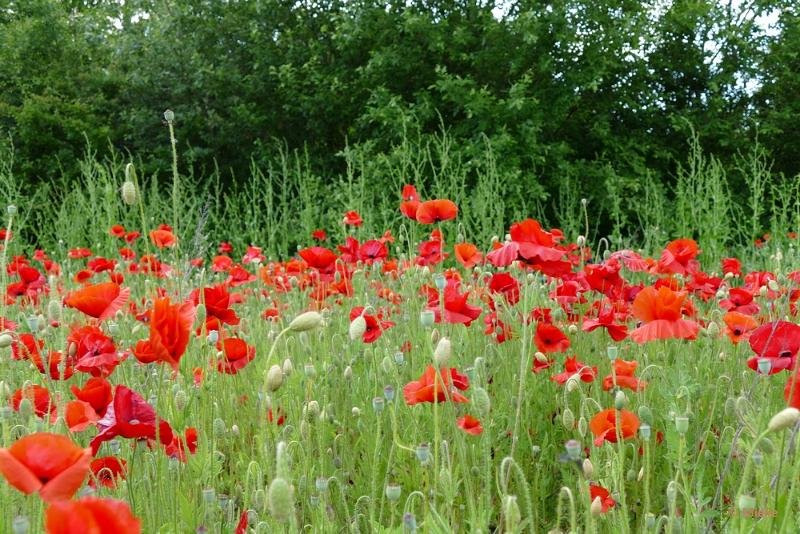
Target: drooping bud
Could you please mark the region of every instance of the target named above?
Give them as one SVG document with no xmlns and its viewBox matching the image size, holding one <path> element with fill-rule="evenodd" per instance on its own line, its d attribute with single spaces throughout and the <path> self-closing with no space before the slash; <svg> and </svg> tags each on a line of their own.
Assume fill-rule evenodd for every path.
<svg viewBox="0 0 800 534">
<path fill-rule="evenodd" d="M 769 421 L 768 426 L 769 431 L 773 432 L 777 432 L 793 426 L 800 420 L 800 410 L 793 407 L 788 407 L 774 415 Z"/>
<path fill-rule="evenodd" d="M 512 495 L 506 495 L 503 500 L 503 514 L 505 518 L 505 532 L 517 532 L 519 524 L 521 520 L 521 515 L 516 496 Z"/>
<path fill-rule="evenodd" d="M 361 339 L 367 329 L 367 325 L 366 320 L 363 315 L 359 315 L 350 322 L 349 329 L 349 336 L 351 340 Z"/>
<path fill-rule="evenodd" d="M 438 342 L 434 351 L 434 358 L 435 365 L 439 368 L 446 367 L 449 362 L 451 355 L 451 344 L 449 338 L 443 337 Z"/>
<path fill-rule="evenodd" d="M 343 375 L 344 379 L 348 381 L 352 380 L 353 375 L 353 371 L 351 366 L 347 366 L 344 371 Z"/>
<path fill-rule="evenodd" d="M 268 372 L 266 385 L 269 392 L 274 392 L 278 390 L 281 386 L 283 382 L 283 373 L 282 368 L 275 364 L 276 365 L 272 365 Z"/>
<path fill-rule="evenodd" d="M 491 405 L 489 396 L 486 390 L 480 387 L 476 387 L 473 391 L 471 399 L 479 415 L 483 418 L 487 417 L 490 411 Z"/>
<path fill-rule="evenodd" d="M 602 503 L 601 498 L 597 495 L 592 502 L 590 507 L 590 511 L 593 516 L 598 516 L 602 514 Z"/>
<path fill-rule="evenodd" d="M 591 479 L 594 473 L 593 463 L 587 458 L 583 460 L 582 468 L 584 475 L 587 479 Z"/>
<path fill-rule="evenodd" d="M 562 415 L 562 423 L 567 430 L 573 430 L 575 422 L 575 418 L 573 413 L 570 408 L 566 408 Z"/>
<path fill-rule="evenodd" d="M 309 311 L 301 314 L 294 318 L 289 325 L 289 329 L 293 332 L 305 332 L 320 327 L 323 323 L 323 318 L 321 314 L 315 311 Z"/>
</svg>

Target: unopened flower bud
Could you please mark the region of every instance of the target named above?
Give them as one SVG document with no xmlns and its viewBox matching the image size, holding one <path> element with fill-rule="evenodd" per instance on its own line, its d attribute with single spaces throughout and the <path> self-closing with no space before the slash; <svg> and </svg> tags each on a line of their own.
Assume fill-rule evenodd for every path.
<svg viewBox="0 0 800 534">
<path fill-rule="evenodd" d="M 588 429 L 588 423 L 585 417 L 581 416 L 578 421 L 578 427 L 577 425 L 578 432 L 581 436 L 585 435 Z"/>
<path fill-rule="evenodd" d="M 793 407 L 788 407 L 774 415 L 769 421 L 768 426 L 769 431 L 776 432 L 792 427 L 800 420 L 800 410 Z"/>
<path fill-rule="evenodd" d="M 121 195 L 122 199 L 125 204 L 130 206 L 135 204 L 137 199 L 136 190 L 135 184 L 131 181 L 127 180 L 122 184 Z"/>
<path fill-rule="evenodd" d="M 178 411 L 183 411 L 186 406 L 188 402 L 188 398 L 186 394 L 183 390 L 179 390 L 175 393 L 174 400 L 175 406 Z"/>
<path fill-rule="evenodd" d="M 6 348 L 10 346 L 13 342 L 13 336 L 6 332 L 3 332 L 0 336 L 0 348 Z"/>
<path fill-rule="evenodd" d="M 573 430 L 575 422 L 575 418 L 573 413 L 570 408 L 566 408 L 562 415 L 562 423 L 567 430 Z"/>
<path fill-rule="evenodd" d="M 227 431 L 225 423 L 221 418 L 215 418 L 212 425 L 213 431 L 214 436 L 218 438 L 224 436 Z"/>
<path fill-rule="evenodd" d="M 60 301 L 54 299 L 48 302 L 47 312 L 48 320 L 51 324 L 60 322 L 62 318 L 62 309 Z"/>
<path fill-rule="evenodd" d="M 602 503 L 601 498 L 598 496 L 593 499 L 590 507 L 590 511 L 593 516 L 598 516 L 602 514 Z"/>
<path fill-rule="evenodd" d="M 366 320 L 363 315 L 359 315 L 350 322 L 349 329 L 349 336 L 351 340 L 361 339 L 367 329 L 367 324 Z"/>
<path fill-rule="evenodd" d="M 437 368 L 446 367 L 449 362 L 451 355 L 451 345 L 450 341 L 447 337 L 443 337 L 438 342 L 434 351 L 434 361 Z"/>
<path fill-rule="evenodd" d="M 349 381 L 352 379 L 353 375 L 353 371 L 351 366 L 347 366 L 344 371 L 343 375 L 345 380 Z"/>
<path fill-rule="evenodd" d="M 163 114 L 164 118 L 167 122 L 173 122 L 175 118 L 175 113 L 171 110 L 167 109 Z"/>
<path fill-rule="evenodd" d="M 281 368 L 277 365 L 272 365 L 268 371 L 267 380 L 267 388 L 269 392 L 274 392 L 278 390 L 281 386 L 283 382 L 283 373 Z"/>
<path fill-rule="evenodd" d="M 582 468 L 584 475 L 587 479 L 591 479 L 594 473 L 594 468 L 592 462 L 587 458 L 583 460 Z"/>
<path fill-rule="evenodd" d="M 627 403 L 627 399 L 623 391 L 620 390 L 615 393 L 615 408 L 618 410 L 623 410 Z"/>
<path fill-rule="evenodd" d="M 565 385 L 567 392 L 572 392 L 576 390 L 580 385 L 580 380 L 576 374 L 569 377 L 566 382 Z"/>
<path fill-rule="evenodd" d="M 490 410 L 491 404 L 489 396 L 485 389 L 477 386 L 473 391 L 471 399 L 478 413 L 482 418 L 486 418 L 488 415 Z"/>
<path fill-rule="evenodd" d="M 769 279 L 767 283 L 769 290 L 777 292 L 779 290 L 779 286 L 776 280 L 772 279 Z"/>
<path fill-rule="evenodd" d="M 320 327 L 323 323 L 323 318 L 321 314 L 315 311 L 309 311 L 299 315 L 293 319 L 289 325 L 289 329 L 293 332 L 305 332 Z"/>
<path fill-rule="evenodd" d="M 291 359 L 287 358 L 286 358 L 283 363 L 282 368 L 283 373 L 286 377 L 290 376 L 293 372 L 293 365 Z"/>
<path fill-rule="evenodd" d="M 706 329 L 706 332 L 708 336 L 714 338 L 718 336 L 719 336 L 720 330 L 718 324 L 715 322 L 710 322 Z"/>
</svg>

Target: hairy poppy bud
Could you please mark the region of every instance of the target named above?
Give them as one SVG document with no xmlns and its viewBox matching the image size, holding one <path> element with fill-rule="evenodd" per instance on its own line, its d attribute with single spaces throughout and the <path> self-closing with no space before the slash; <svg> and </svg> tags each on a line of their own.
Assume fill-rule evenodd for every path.
<svg viewBox="0 0 800 534">
<path fill-rule="evenodd" d="M 706 329 L 706 332 L 708 336 L 713 338 L 718 336 L 720 332 L 719 325 L 715 322 L 710 322 Z"/>
<path fill-rule="evenodd" d="M 766 285 L 764 285 L 759 288 L 759 295 L 762 297 L 766 296 L 768 292 L 768 289 Z"/>
<path fill-rule="evenodd" d="M 620 390 L 615 393 L 615 407 L 617 410 L 621 410 L 625 407 L 627 403 L 627 399 L 623 391 Z"/>
<path fill-rule="evenodd" d="M 323 318 L 320 313 L 313 311 L 309 311 L 299 315 L 293 319 L 289 325 L 289 329 L 293 332 L 302 332 L 314 329 L 322 325 L 323 323 Z"/>
<path fill-rule="evenodd" d="M 19 515 L 15 516 L 12 522 L 12 530 L 13 534 L 27 534 L 30 530 L 30 520 L 28 516 Z"/>
<path fill-rule="evenodd" d="M 293 366 L 292 361 L 288 358 L 286 358 L 283 363 L 282 370 L 284 375 L 288 377 L 292 374 L 293 370 Z"/>
<path fill-rule="evenodd" d="M 351 321 L 349 328 L 349 336 L 351 340 L 361 339 L 363 335 L 367 329 L 367 324 L 366 320 L 363 315 L 359 315 Z"/>
<path fill-rule="evenodd" d="M 288 482 L 282 478 L 275 478 L 269 486 L 268 497 L 269 509 L 271 514 L 276 521 L 283 523 L 288 521 L 294 512 L 294 506 L 292 494 L 292 490 Z"/>
<path fill-rule="evenodd" d="M 439 340 L 436 346 L 433 357 L 435 363 L 438 368 L 447 366 L 451 356 L 451 344 L 449 338 L 444 337 Z"/>
<path fill-rule="evenodd" d="M 225 423 L 221 418 L 215 418 L 212 425 L 213 431 L 214 436 L 218 438 L 223 437 L 227 431 Z"/>
<path fill-rule="evenodd" d="M 774 415 L 770 420 L 768 424 L 768 429 L 773 432 L 778 432 L 787 428 L 794 426 L 800 418 L 800 410 L 793 407 L 788 407 Z"/>
<path fill-rule="evenodd" d="M 283 373 L 281 368 L 277 365 L 272 365 L 268 372 L 267 379 L 267 387 L 268 391 L 273 392 L 279 389 L 283 382 Z"/>
<path fill-rule="evenodd" d="M 578 247 L 584 247 L 586 242 L 586 238 L 582 235 L 578 235 L 580 236 L 577 236 L 576 243 Z"/>
<path fill-rule="evenodd" d="M 517 503 L 517 497 L 512 495 L 506 495 L 503 500 L 503 514 L 505 518 L 505 522 L 506 532 L 517 532 L 519 524 L 521 520 L 521 515 L 519 507 Z"/>
<path fill-rule="evenodd" d="M 127 180 L 123 184 L 121 190 L 121 195 L 122 199 L 125 204 L 130 206 L 135 204 L 137 199 L 136 190 L 135 184 L 131 181 Z"/>
<path fill-rule="evenodd" d="M 175 406 L 178 411 L 183 411 L 187 404 L 188 400 L 186 393 L 182 390 L 180 390 L 175 393 L 174 400 Z"/>
<path fill-rule="evenodd" d="M 673 503 L 677 495 L 677 483 L 673 480 L 668 483 L 666 491 L 666 496 L 669 503 Z"/>
<path fill-rule="evenodd" d="M 60 322 L 62 317 L 62 309 L 60 301 L 54 299 L 49 302 L 47 309 L 48 320 L 51 324 Z"/>
<path fill-rule="evenodd" d="M 773 279 L 770 279 L 767 283 L 769 290 L 773 291 L 777 291 L 779 290 L 779 286 L 777 282 Z"/>
<path fill-rule="evenodd" d="M 575 422 L 575 418 L 573 413 L 570 408 L 566 408 L 562 415 L 562 422 L 564 426 L 568 430 L 573 430 Z"/>
<path fill-rule="evenodd" d="M 265 510 L 266 502 L 266 492 L 262 489 L 257 489 L 253 494 L 252 503 L 255 507 L 263 512 Z"/>
<path fill-rule="evenodd" d="M 485 389 L 477 387 L 473 391 L 471 399 L 481 417 L 484 418 L 488 416 L 491 405 L 490 399 Z"/>
<path fill-rule="evenodd" d="M 343 375 L 345 380 L 349 381 L 352 379 L 353 375 L 353 371 L 351 366 L 347 366 L 344 371 Z"/>
<path fill-rule="evenodd" d="M 594 473 L 593 463 L 587 458 L 583 460 L 582 468 L 584 475 L 587 479 L 591 479 Z"/>
<path fill-rule="evenodd" d="M 384 372 L 384 373 L 388 374 L 392 372 L 393 368 L 393 363 L 391 358 L 387 355 L 383 359 L 381 363 L 382 368 Z"/>
<path fill-rule="evenodd" d="M 431 343 L 432 344 L 437 344 L 440 338 L 440 334 L 438 330 L 439 329 L 434 328 L 431 332 L 431 337 L 430 335 Z"/>
<path fill-rule="evenodd" d="M 28 420 L 32 416 L 34 412 L 34 408 L 32 403 L 30 399 L 24 396 L 20 402 L 18 407 L 18 411 L 20 415 L 23 420 Z"/>
<path fill-rule="evenodd" d="M 644 467 L 641 467 L 638 473 L 637 477 L 637 481 L 640 482 L 643 480 L 644 474 Z"/>
<path fill-rule="evenodd" d="M 652 425 L 653 419 L 652 411 L 645 405 L 641 405 L 637 411 L 639 419 L 643 422 Z"/>
<path fill-rule="evenodd" d="M 581 436 L 583 436 L 586 434 L 588 427 L 588 423 L 585 417 L 581 416 L 578 421 L 578 431 Z"/>
<path fill-rule="evenodd" d="M 571 392 L 577 389 L 580 385 L 580 380 L 577 374 L 570 376 L 567 380 L 565 385 L 567 392 Z"/>
<path fill-rule="evenodd" d="M 546 364 L 548 363 L 548 360 L 545 354 L 539 351 L 536 351 L 534 355 L 535 358 L 539 363 Z"/>
<path fill-rule="evenodd" d="M 13 336 L 6 332 L 3 332 L 0 336 L 0 348 L 6 348 L 10 346 L 13 342 Z"/>
</svg>

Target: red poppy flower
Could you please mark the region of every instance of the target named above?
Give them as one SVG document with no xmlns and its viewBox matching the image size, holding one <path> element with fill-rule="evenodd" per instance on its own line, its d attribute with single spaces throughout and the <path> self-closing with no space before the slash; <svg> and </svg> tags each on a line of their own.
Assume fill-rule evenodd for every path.
<svg viewBox="0 0 800 534">
<path fill-rule="evenodd" d="M 400 204 L 400 210 L 403 215 L 409 219 L 416 220 L 416 214 L 421 202 L 420 201 L 416 188 L 412 185 L 405 185 L 402 191 L 402 201 Z"/>
<path fill-rule="evenodd" d="M 150 326 L 150 334 L 149 339 L 137 342 L 133 350 L 134 356 L 142 363 L 161 362 L 169 364 L 177 373 L 180 359 L 185 352 L 189 342 L 191 329 L 195 318 L 196 309 L 191 302 L 180 304 L 172 304 L 169 298 L 156 300 L 149 314 Z"/>
<path fill-rule="evenodd" d="M 151 240 L 156 247 L 160 249 L 174 247 L 177 243 L 177 239 L 173 232 L 170 230 L 160 228 L 152 231 L 149 234 Z"/>
<path fill-rule="evenodd" d="M 247 264 L 252 263 L 257 261 L 262 262 L 266 261 L 266 257 L 264 256 L 260 247 L 249 245 L 247 248 L 246 252 L 242 259 L 242 264 Z"/>
<path fill-rule="evenodd" d="M 699 268 L 699 262 L 694 258 L 701 252 L 696 242 L 692 239 L 682 238 L 670 242 L 665 248 L 657 265 L 658 272 L 664 273 L 685 274 L 695 271 Z"/>
<path fill-rule="evenodd" d="M 233 259 L 226 255 L 216 255 L 212 260 L 211 270 L 214 272 L 226 272 L 232 267 L 233 263 Z"/>
<path fill-rule="evenodd" d="M 416 381 L 409 382 L 403 389 L 404 398 L 408 406 L 424 402 L 444 402 L 448 400 L 455 402 L 468 402 L 468 399 L 456 390 L 465 390 L 469 387 L 467 377 L 461 374 L 454 368 L 442 369 L 439 376 L 433 366 L 428 366 L 420 378 Z M 436 394 L 433 393 L 436 387 Z"/>
<path fill-rule="evenodd" d="M 415 264 L 422 266 L 430 266 L 439 264 L 449 255 L 442 252 L 442 244 L 441 240 L 431 240 L 429 241 L 423 241 L 419 243 L 418 248 L 419 255 L 415 259 Z"/>
<path fill-rule="evenodd" d="M 433 224 L 439 222 L 447 221 L 456 218 L 458 211 L 456 204 L 449 200 L 443 199 L 424 201 L 416 208 L 416 221 L 422 224 Z"/>
<path fill-rule="evenodd" d="M 721 262 L 722 270 L 724 274 L 732 274 L 736 276 L 741 276 L 742 273 L 741 268 L 741 263 L 738 259 L 734 258 L 723 258 Z"/>
<path fill-rule="evenodd" d="M 128 504 L 120 500 L 85 497 L 75 501 L 64 501 L 52 503 L 45 512 L 45 526 L 47 534 L 141 534 L 141 521 L 134 516 Z"/>
<path fill-rule="evenodd" d="M 226 242 L 221 242 L 218 247 L 218 252 L 221 254 L 229 254 L 233 251 L 233 247 L 230 243 Z"/>
<path fill-rule="evenodd" d="M 454 279 L 449 279 L 443 292 L 444 298 L 444 320 L 448 323 L 460 323 L 468 326 L 481 315 L 481 308 L 467 304 L 469 292 L 459 293 L 459 282 Z M 432 311 L 435 316 L 435 322 L 441 322 L 441 310 L 439 300 L 439 292 L 434 288 L 430 287 L 426 287 L 422 290 L 427 293 L 428 299 L 427 310 Z"/>
<path fill-rule="evenodd" d="M 599 497 L 602 508 L 601 509 L 601 513 L 606 513 L 611 508 L 615 506 L 616 502 L 613 498 L 610 497 L 610 492 L 601 486 L 590 483 L 589 487 L 590 493 L 590 501 L 592 502 Z"/>
<path fill-rule="evenodd" d="M 50 394 L 48 388 L 35 384 L 31 384 L 15 391 L 11 396 L 10 401 L 11 407 L 17 412 L 23 399 L 29 400 L 33 406 L 35 414 L 42 418 L 49 414 L 54 413 L 56 408 L 54 404 L 51 400 Z"/>
<path fill-rule="evenodd" d="M 96 423 L 100 431 L 90 443 L 93 454 L 96 454 L 103 442 L 111 440 L 118 436 L 130 439 L 155 439 L 157 418 L 155 411 L 139 394 L 123 385 L 116 385 L 113 402 L 108 408 L 104 417 Z M 166 435 L 171 442 L 172 436 L 171 428 L 163 421 L 158 421 L 160 433 L 162 437 Z"/>
<path fill-rule="evenodd" d="M 233 375 L 246 366 L 255 356 L 255 347 L 248 345 L 244 340 L 237 338 L 227 338 L 217 343 L 217 348 L 222 351 L 222 355 L 217 362 L 217 367 L 219 372 Z"/>
<path fill-rule="evenodd" d="M 111 456 L 107 456 L 94 459 L 90 464 L 90 468 L 92 476 L 89 481 L 89 486 L 93 488 L 97 487 L 98 483 L 103 487 L 115 490 L 118 480 L 125 480 L 127 473 L 127 463 L 122 459 Z"/>
<path fill-rule="evenodd" d="M 551 376 L 551 380 L 556 382 L 560 385 L 564 385 L 572 376 L 578 375 L 581 381 L 588 383 L 594 380 L 598 373 L 597 367 L 591 367 L 581 362 L 577 361 L 577 356 L 566 358 L 564 365 L 565 371 L 561 373 Z"/>
<path fill-rule="evenodd" d="M 219 323 L 230 325 L 238 325 L 240 321 L 234 310 L 230 308 L 231 300 L 231 296 L 226 285 L 219 284 L 212 287 L 207 287 L 202 289 L 202 303 L 204 303 L 206 310 L 206 316 L 207 330 L 218 329 Z M 190 298 L 195 307 L 201 303 L 200 293 L 200 289 L 196 289 L 191 293 Z M 217 325 L 215 328 L 209 327 L 209 322 Z M 208 321 L 211 319 L 216 319 L 216 321 Z"/>
<path fill-rule="evenodd" d="M 64 409 L 64 417 L 67 426 L 71 432 L 80 432 L 84 430 L 95 423 L 99 418 L 90 404 L 80 400 L 67 402 Z"/>
<path fill-rule="evenodd" d="M 613 409 L 607 409 L 600 412 L 591 419 L 589 426 L 595 437 L 594 442 L 596 446 L 602 445 L 604 441 L 608 441 L 612 443 L 617 443 L 616 431 L 618 427 L 622 440 L 634 437 L 640 425 L 638 417 L 633 413 L 627 410 L 620 410 L 621 418 L 621 423 L 617 423 L 617 410 Z"/>
<path fill-rule="evenodd" d="M 84 384 L 83 388 L 79 388 L 73 384 L 70 388 L 73 394 L 76 398 L 89 404 L 99 417 L 103 417 L 113 398 L 113 394 L 111 384 L 103 378 L 99 377 L 92 377 Z"/>
<path fill-rule="evenodd" d="M 345 213 L 343 220 L 343 224 L 350 226 L 360 226 L 363 224 L 363 220 L 359 214 L 355 211 L 349 211 Z"/>
<path fill-rule="evenodd" d="M 141 233 L 137 231 L 133 231 L 126 233 L 125 238 L 126 243 L 131 244 L 133 244 L 140 236 L 141 238 Z"/>
<path fill-rule="evenodd" d="M 509 304 L 513 306 L 519 301 L 520 295 L 520 286 L 518 281 L 507 272 L 502 272 L 493 274 L 489 282 L 488 287 L 489 291 L 493 294 L 501 294 Z"/>
<path fill-rule="evenodd" d="M 800 409 L 800 372 L 796 375 L 790 374 L 784 389 L 784 397 L 788 406 Z"/>
<path fill-rule="evenodd" d="M 74 349 L 75 367 L 78 371 L 88 373 L 96 377 L 108 377 L 120 362 L 120 358 L 117 352 L 116 347 L 112 339 L 104 334 L 101 329 L 93 325 L 89 325 L 71 331 L 67 338 L 68 342 Z"/>
<path fill-rule="evenodd" d="M 161 441 L 165 446 L 165 453 L 172 458 L 176 458 L 182 462 L 186 462 L 186 455 L 187 449 L 190 454 L 195 454 L 197 449 L 197 442 L 198 436 L 196 428 L 190 427 L 185 430 L 185 440 L 178 435 L 173 435 L 170 440 L 167 433 L 161 436 Z M 162 426 L 165 424 L 162 421 Z"/>
<path fill-rule="evenodd" d="M 548 262 L 557 262 L 563 257 L 564 251 L 555 249 L 556 239 L 552 232 L 548 232 L 543 229 L 538 221 L 531 219 L 526 220 L 512 224 L 510 231 L 510 237 L 517 245 L 520 257 L 531 263 L 535 263 L 544 264 Z"/>
<path fill-rule="evenodd" d="M 603 307 L 599 313 L 597 319 L 584 319 L 582 330 L 586 332 L 590 332 L 601 327 L 606 329 L 611 338 L 615 341 L 620 341 L 624 339 L 628 336 L 627 327 L 624 325 L 615 323 L 615 313 L 613 307 Z"/>
<path fill-rule="evenodd" d="M 248 518 L 248 510 L 244 509 L 241 513 L 239 521 L 233 534 L 247 534 Z"/>
<path fill-rule="evenodd" d="M 731 288 L 728 292 L 728 298 L 720 300 L 719 304 L 722 309 L 729 311 L 733 311 L 748 315 L 754 315 L 760 312 L 760 307 L 757 303 L 753 301 L 754 297 L 753 293 L 749 290 L 745 288 Z"/>
<path fill-rule="evenodd" d="M 100 320 L 104 320 L 112 316 L 126 304 L 130 295 L 130 288 L 122 288 L 114 282 L 107 282 L 84 287 L 68 294 L 63 303 L 68 307 L 77 309 L 86 315 Z"/>
<path fill-rule="evenodd" d="M 635 317 L 645 323 L 630 333 L 631 339 L 639 344 L 658 339 L 695 339 L 699 330 L 698 324 L 692 321 L 682 319 L 682 309 L 687 295 L 682 292 L 675 292 L 670 288 L 663 286 L 656 289 L 651 286 L 645 288 L 638 292 L 632 305 L 632 312 Z"/>
<path fill-rule="evenodd" d="M 726 325 L 726 333 L 733 343 L 737 344 L 741 341 L 749 338 L 752 331 L 758 327 L 758 322 L 752 316 L 733 311 L 726 313 L 723 319 Z"/>
<path fill-rule="evenodd" d="M 616 376 L 616 385 L 621 388 L 626 388 L 635 391 L 641 391 L 647 386 L 647 381 L 641 381 L 633 375 L 639 363 L 635 361 L 627 361 L 617 358 L 614 363 L 615 371 L 614 375 L 609 375 L 604 378 L 603 383 L 603 388 L 606 392 L 614 387 L 614 380 Z"/>
<path fill-rule="evenodd" d="M 126 232 L 125 228 L 121 225 L 116 225 L 112 226 L 109 231 L 110 235 L 116 238 L 124 238 Z"/>
<path fill-rule="evenodd" d="M 454 246 L 455 259 L 466 269 L 470 269 L 482 261 L 483 255 L 474 244 L 468 243 L 459 243 Z"/>
<path fill-rule="evenodd" d="M 312 238 L 316 241 L 324 241 L 327 239 L 327 235 L 325 230 L 321 229 L 317 229 L 312 232 Z"/>
<path fill-rule="evenodd" d="M 563 352 L 567 350 L 570 346 L 570 340 L 559 328 L 551 324 L 540 322 L 537 325 L 534 341 L 539 351 L 544 353 Z"/>
<path fill-rule="evenodd" d="M 467 414 L 457 420 L 457 426 L 463 430 L 467 433 L 473 435 L 480 435 L 483 431 L 480 421 Z"/>
<path fill-rule="evenodd" d="M 771 365 L 770 374 L 774 374 L 784 370 L 791 370 L 794 366 L 795 360 L 800 349 L 800 326 L 786 321 L 775 321 L 765 324 L 752 331 L 749 338 L 750 347 L 756 355 L 748 360 L 748 366 L 752 369 L 758 371 L 758 358 L 769 358 Z"/>
<path fill-rule="evenodd" d="M 26 436 L 13 443 L 8 449 L 0 449 L 0 472 L 12 486 L 25 494 L 38 493 L 42 500 L 48 503 L 71 498 L 81 486 L 88 472 L 92 454 L 90 449 L 82 449 L 65 436 L 51 433 L 40 432 Z"/>
<path fill-rule="evenodd" d="M 68 251 L 68 257 L 72 259 L 78 259 L 90 257 L 92 254 L 91 250 L 84 248 L 73 248 Z"/>
<path fill-rule="evenodd" d="M 285 412 L 280 407 L 276 409 L 277 420 L 274 414 L 272 408 L 268 409 L 267 416 L 268 421 L 271 423 L 275 422 L 278 426 L 282 426 L 285 421 Z"/>
</svg>

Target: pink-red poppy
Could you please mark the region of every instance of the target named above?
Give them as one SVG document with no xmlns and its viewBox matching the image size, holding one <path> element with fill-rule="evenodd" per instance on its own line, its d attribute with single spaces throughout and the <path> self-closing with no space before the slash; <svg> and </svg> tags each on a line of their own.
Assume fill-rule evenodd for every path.
<svg viewBox="0 0 800 534">
<path fill-rule="evenodd" d="M 439 374 L 433 366 L 428 366 L 419 379 L 408 383 L 403 389 L 404 399 L 409 406 L 419 403 L 436 403 L 448 401 L 457 402 L 469 402 L 459 391 L 467 390 L 469 386 L 468 378 L 460 373 L 454 368 L 442 368 Z"/>
<path fill-rule="evenodd" d="M 483 428 L 479 420 L 475 418 L 468 414 L 465 415 L 457 420 L 457 426 L 463 430 L 467 433 L 473 435 L 479 435 L 483 432 Z"/>
</svg>

